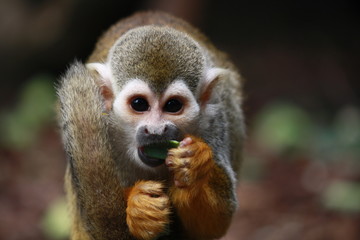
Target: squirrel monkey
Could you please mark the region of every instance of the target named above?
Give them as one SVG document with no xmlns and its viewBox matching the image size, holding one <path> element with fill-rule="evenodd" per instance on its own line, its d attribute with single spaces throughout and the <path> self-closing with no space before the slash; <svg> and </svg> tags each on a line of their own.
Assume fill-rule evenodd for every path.
<svg viewBox="0 0 360 240">
<path fill-rule="evenodd" d="M 237 71 L 226 55 L 219 51 L 197 30 L 184 21 L 164 13 L 146 12 L 136 14 L 115 24 L 99 40 L 94 51 L 85 64 L 78 62 L 73 63 L 62 78 L 58 91 L 60 105 L 59 120 L 68 163 L 65 181 L 72 217 L 72 227 L 71 240 L 170 239 L 218 239 L 226 233 L 237 205 L 236 192 L 236 173 L 240 165 L 244 130 L 243 116 L 241 108 L 241 79 Z M 169 149 L 165 159 L 150 156 L 144 150 L 148 145 L 164 143 L 170 140 L 180 141 L 180 146 Z"/>
</svg>

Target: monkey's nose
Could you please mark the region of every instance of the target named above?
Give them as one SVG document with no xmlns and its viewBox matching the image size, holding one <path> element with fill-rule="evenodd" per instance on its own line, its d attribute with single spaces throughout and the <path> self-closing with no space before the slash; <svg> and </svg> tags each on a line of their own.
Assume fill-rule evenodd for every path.
<svg viewBox="0 0 360 240">
<path fill-rule="evenodd" d="M 161 135 L 165 134 L 168 130 L 168 129 L 167 125 L 163 126 L 146 126 L 144 127 L 144 131 L 145 135 Z"/>
<path fill-rule="evenodd" d="M 149 134 L 149 132 L 146 126 L 144 130 L 145 134 Z"/>
<path fill-rule="evenodd" d="M 183 135 L 175 125 L 171 124 L 166 124 L 162 125 L 156 125 L 158 126 L 149 125 L 143 126 L 137 130 L 137 141 L 139 146 L 149 145 L 149 144 L 165 142 L 171 140 L 175 140 L 180 141 L 183 137 Z"/>
</svg>

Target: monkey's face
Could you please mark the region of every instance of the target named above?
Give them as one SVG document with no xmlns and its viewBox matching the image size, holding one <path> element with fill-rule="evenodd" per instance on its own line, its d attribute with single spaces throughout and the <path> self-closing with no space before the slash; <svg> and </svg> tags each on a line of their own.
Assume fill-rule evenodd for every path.
<svg viewBox="0 0 360 240">
<path fill-rule="evenodd" d="M 116 116 L 121 119 L 122 124 L 126 125 L 128 137 L 133 139 L 129 150 L 136 160 L 150 167 L 156 167 L 164 163 L 163 159 L 157 159 L 147 156 L 144 152 L 144 147 L 151 144 L 166 142 L 170 140 L 175 140 L 179 141 L 183 139 L 184 134 L 190 131 L 194 131 L 200 111 L 200 107 L 197 102 L 193 94 L 185 83 L 180 80 L 172 82 L 161 94 L 156 94 L 147 83 L 141 80 L 132 80 L 127 83 L 115 97 L 113 104 L 113 110 Z"/>
<path fill-rule="evenodd" d="M 227 75 L 226 70 L 214 67 L 207 55 L 197 42 L 184 33 L 165 27 L 146 26 L 133 29 L 120 37 L 110 50 L 106 63 L 90 63 L 86 65 L 90 71 L 96 71 L 100 81 L 101 90 L 105 101 L 105 107 L 107 111 L 113 111 L 118 120 L 118 124 L 125 135 L 124 140 L 128 154 L 143 166 L 157 167 L 162 164 L 163 160 L 148 158 L 143 150 L 147 145 L 175 140 L 181 140 L 186 133 L 195 133 L 200 128 L 199 123 L 200 116 L 212 95 L 212 91 L 222 75 Z"/>
<path fill-rule="evenodd" d="M 90 71 L 96 71 L 100 81 L 100 86 L 104 101 L 104 106 L 106 111 L 113 111 L 116 118 L 115 123 L 122 132 L 121 140 L 126 146 L 126 150 L 128 155 L 142 166 L 158 167 L 165 161 L 158 159 L 153 159 L 145 155 L 143 149 L 150 144 L 166 142 L 170 140 L 181 140 L 185 134 L 196 134 L 200 128 L 200 119 L 209 114 L 208 104 L 213 95 L 213 91 L 220 80 L 228 77 L 228 71 L 220 68 L 207 68 L 202 74 L 195 87 L 195 91 L 190 88 L 187 82 L 183 81 L 181 76 L 170 82 L 164 82 L 163 88 L 159 88 L 150 81 L 146 81 L 139 79 L 129 79 L 123 85 L 118 86 L 116 79 L 113 79 L 113 74 L 108 64 L 96 63 L 90 63 L 87 66 Z"/>
</svg>

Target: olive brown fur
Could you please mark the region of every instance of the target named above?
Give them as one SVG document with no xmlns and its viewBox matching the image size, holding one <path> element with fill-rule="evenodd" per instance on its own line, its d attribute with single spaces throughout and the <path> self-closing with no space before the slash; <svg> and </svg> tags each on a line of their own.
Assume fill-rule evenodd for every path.
<svg viewBox="0 0 360 240">
<path fill-rule="evenodd" d="M 236 186 L 242 157 L 242 147 L 244 135 L 244 121 L 241 107 L 242 97 L 241 90 L 242 80 L 237 70 L 225 54 L 215 48 L 206 37 L 195 28 L 184 21 L 165 13 L 157 12 L 142 12 L 122 20 L 111 27 L 99 40 L 87 63 L 102 63 L 111 69 L 111 88 L 101 81 L 101 73 L 96 73 L 80 62 L 75 61 L 63 76 L 57 91 L 59 102 L 59 120 L 64 146 L 68 160 L 65 183 L 72 221 L 71 239 L 75 240 L 182 239 L 213 239 L 223 237 L 237 208 Z M 142 80 L 159 99 L 177 81 L 184 83 L 196 100 L 201 111 L 185 126 L 177 126 L 184 143 L 182 148 L 171 149 L 164 165 L 157 168 L 147 168 L 135 162 L 128 147 L 134 144 L 137 129 L 128 129 L 129 124 L 115 113 L 113 108 L 114 100 L 127 84 L 137 79 Z M 210 69 L 222 69 L 216 79 L 207 85 L 201 81 Z"/>
</svg>

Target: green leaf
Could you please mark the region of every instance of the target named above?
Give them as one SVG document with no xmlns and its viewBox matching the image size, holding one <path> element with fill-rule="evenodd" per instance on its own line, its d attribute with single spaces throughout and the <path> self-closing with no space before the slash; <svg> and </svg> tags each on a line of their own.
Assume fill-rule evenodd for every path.
<svg viewBox="0 0 360 240">
<path fill-rule="evenodd" d="M 144 147 L 144 151 L 147 156 L 154 158 L 160 159 L 164 159 L 167 157 L 168 149 L 178 147 L 180 143 L 179 142 L 174 140 L 170 140 L 170 141 L 164 143 L 156 144 L 152 144 Z"/>
</svg>

